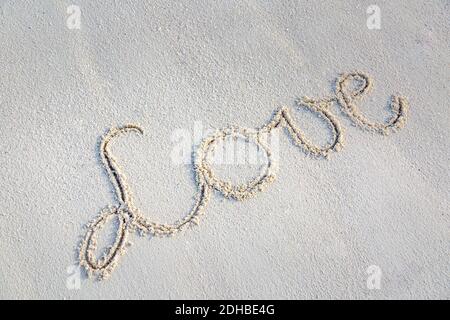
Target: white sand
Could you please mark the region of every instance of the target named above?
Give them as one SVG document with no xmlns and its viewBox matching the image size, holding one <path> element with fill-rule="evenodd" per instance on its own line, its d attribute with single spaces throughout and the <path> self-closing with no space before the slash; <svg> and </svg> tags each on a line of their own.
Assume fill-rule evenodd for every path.
<svg viewBox="0 0 450 320">
<path fill-rule="evenodd" d="M 0 246 L 0 298 L 65 298 L 69 299 L 116 298 L 450 298 L 449 171 L 450 156 L 448 99 L 450 78 L 449 35 L 450 8 L 447 1 L 375 1 L 381 10 L 381 30 L 368 30 L 366 9 L 374 1 L 286 1 L 273 3 L 266 1 L 181 1 L 170 5 L 163 1 L 116 1 L 76 1 L 81 9 L 81 30 L 66 28 L 67 8 L 72 1 L 28 1 L 0 3 L 0 173 L 1 179 Z M 174 165 L 170 159 L 174 144 L 171 138 L 177 128 L 192 131 L 196 120 L 206 129 L 222 128 L 230 124 L 254 128 L 268 121 L 273 110 L 283 105 L 293 107 L 295 98 L 304 95 L 323 97 L 332 93 L 332 83 L 339 73 L 357 69 L 367 71 L 375 80 L 374 91 L 360 107 L 374 119 L 382 120 L 388 115 L 386 105 L 390 95 L 399 92 L 410 100 L 410 110 L 406 128 L 386 137 L 353 128 L 347 118 L 338 115 L 346 129 L 346 147 L 327 160 L 309 158 L 282 135 L 280 142 L 280 168 L 276 181 L 264 192 L 244 202 L 231 201 L 214 192 L 201 224 L 170 239 L 145 239 L 132 235 L 133 244 L 109 280 L 101 282 L 83 279 L 79 290 L 69 290 L 67 269 L 76 262 L 76 245 L 85 232 L 81 227 L 96 217 L 103 206 L 115 204 L 112 187 L 100 163 L 97 150 L 100 135 L 109 127 L 132 122 L 141 124 L 146 135 L 121 138 L 113 149 L 128 177 L 139 210 L 159 221 L 170 222 L 183 216 L 190 209 L 196 189 L 190 165 Z M 321 123 L 306 113 L 297 113 L 298 125 L 319 142 L 328 134 Z M 366 269 L 373 264 L 382 270 L 380 290 L 368 290 Z"/>
</svg>

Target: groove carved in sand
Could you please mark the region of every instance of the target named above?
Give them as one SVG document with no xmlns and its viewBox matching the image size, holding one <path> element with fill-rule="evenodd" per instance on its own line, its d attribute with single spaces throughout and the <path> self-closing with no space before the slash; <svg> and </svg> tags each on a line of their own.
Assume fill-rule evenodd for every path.
<svg viewBox="0 0 450 320">
<path fill-rule="evenodd" d="M 344 132 L 337 118 L 330 110 L 330 105 L 335 101 L 356 125 L 367 130 L 385 134 L 403 127 L 406 121 L 408 106 L 406 98 L 393 95 L 391 102 L 393 114 L 386 123 L 378 123 L 368 120 L 359 109 L 357 103 L 372 89 L 372 78 L 361 72 L 346 73 L 338 78 L 336 84 L 335 95 L 325 99 L 313 99 L 305 97 L 297 101 L 297 105 L 301 105 L 318 114 L 332 129 L 332 141 L 323 146 L 318 146 L 310 142 L 294 121 L 289 108 L 284 107 L 276 111 L 269 122 L 256 130 L 233 127 L 220 130 L 203 140 L 196 152 L 193 163 L 198 190 L 196 202 L 184 218 L 172 224 L 161 224 L 150 220 L 133 205 L 133 196 L 124 174 L 110 150 L 110 143 L 118 136 L 129 132 L 144 133 L 138 125 L 128 125 L 118 128 L 113 128 L 103 137 L 100 147 L 100 153 L 103 164 L 115 189 L 119 206 L 111 206 L 103 209 L 98 217 L 87 226 L 87 233 L 79 248 L 79 263 L 85 268 L 89 275 L 98 275 L 99 279 L 104 279 L 110 275 L 128 246 L 128 235 L 138 230 L 141 235 L 170 236 L 181 231 L 186 227 L 198 223 L 210 198 L 212 189 L 222 193 L 224 197 L 239 200 L 246 199 L 265 189 L 276 178 L 276 169 L 270 148 L 262 141 L 261 136 L 279 128 L 285 128 L 295 144 L 313 156 L 327 158 L 330 153 L 342 149 L 344 142 Z M 208 161 L 208 156 L 214 148 L 215 144 L 228 137 L 235 138 L 242 138 L 247 142 L 255 143 L 266 154 L 267 164 L 262 170 L 259 176 L 246 183 L 234 185 L 217 177 Z M 103 228 L 106 222 L 115 217 L 118 221 L 118 227 L 114 243 L 100 259 L 96 258 L 98 232 Z M 357 86 L 351 90 L 349 85 L 356 82 Z"/>
</svg>

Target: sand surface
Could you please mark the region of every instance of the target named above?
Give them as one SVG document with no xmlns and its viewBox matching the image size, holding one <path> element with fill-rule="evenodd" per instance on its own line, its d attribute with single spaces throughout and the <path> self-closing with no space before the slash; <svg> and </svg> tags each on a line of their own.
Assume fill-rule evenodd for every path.
<svg viewBox="0 0 450 320">
<path fill-rule="evenodd" d="M 377 299 L 386 298 L 450 298 L 450 185 L 449 38 L 450 3 L 446 1 L 197 1 L 26 1 L 1 1 L 0 6 L 0 203 L 0 298 L 88 299 L 127 298 L 181 299 L 259 298 L 264 299 L 339 298 Z M 302 96 L 323 97 L 333 94 L 333 83 L 340 73 L 361 69 L 374 77 L 373 91 L 360 106 L 369 118 L 382 122 L 390 114 L 386 106 L 392 94 L 399 93 L 408 98 L 410 109 L 405 128 L 388 136 L 370 133 L 356 127 L 333 106 L 333 111 L 345 129 L 345 148 L 326 160 L 309 157 L 282 134 L 279 141 L 279 170 L 275 181 L 263 192 L 242 202 L 227 199 L 215 191 L 199 225 L 171 238 L 146 238 L 130 235 L 133 243 L 109 279 L 101 282 L 87 279 L 83 271 L 78 283 L 77 245 L 86 232 L 82 226 L 94 219 L 105 206 L 117 204 L 111 184 L 101 164 L 98 149 L 101 135 L 111 127 L 135 122 L 143 128 L 144 136 L 130 135 L 118 139 L 113 152 L 126 172 L 136 205 L 146 216 L 160 222 L 172 222 L 184 216 L 193 205 L 196 188 L 191 163 L 173 161 L 179 135 L 198 143 L 198 132 L 233 125 L 253 128 L 266 124 L 274 110 L 282 106 L 295 108 L 295 99 Z M 312 140 L 325 144 L 329 133 L 323 123 L 306 111 L 294 114 L 298 124 Z M 366 25 L 368 5 L 377 4 L 381 11 L 381 30 L 371 30 Z M 81 9 L 80 29 L 69 29 L 67 8 L 74 3 Z M 379 289 L 366 285 L 374 270 L 380 273 Z"/>
</svg>

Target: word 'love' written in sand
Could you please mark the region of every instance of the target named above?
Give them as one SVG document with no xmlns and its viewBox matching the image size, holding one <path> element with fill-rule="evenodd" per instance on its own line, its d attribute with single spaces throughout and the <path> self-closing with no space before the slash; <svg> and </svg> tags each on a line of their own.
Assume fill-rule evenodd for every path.
<svg viewBox="0 0 450 320">
<path fill-rule="evenodd" d="M 385 123 L 379 123 L 368 120 L 359 109 L 357 104 L 372 88 L 372 79 L 363 72 L 354 72 L 343 75 L 337 79 L 335 93 L 332 97 L 321 99 L 301 98 L 297 103 L 318 114 L 329 126 L 333 133 L 332 138 L 325 146 L 317 146 L 310 142 L 294 121 L 289 108 L 283 107 L 276 111 L 269 122 L 256 129 L 230 127 L 217 131 L 203 140 L 195 153 L 193 162 L 198 190 L 195 204 L 184 218 L 172 224 L 161 224 L 148 219 L 133 203 L 133 197 L 125 175 L 110 150 L 110 145 L 115 138 L 123 134 L 131 132 L 143 134 L 141 127 L 132 124 L 117 128 L 111 128 L 103 138 L 100 147 L 100 154 L 105 168 L 115 189 L 118 205 L 105 208 L 87 227 L 87 232 L 79 248 L 79 262 L 86 270 L 89 275 L 97 275 L 100 280 L 109 276 L 130 244 L 128 240 L 129 235 L 137 231 L 142 235 L 150 234 L 156 236 L 171 236 L 182 231 L 187 226 L 197 225 L 205 210 L 213 190 L 220 192 L 225 197 L 241 201 L 254 196 L 275 180 L 277 168 L 272 152 L 261 137 L 275 130 L 285 128 L 293 143 L 312 156 L 327 158 L 330 153 L 338 151 L 343 147 L 344 141 L 343 130 L 337 118 L 330 110 L 331 103 L 337 102 L 355 125 L 367 130 L 387 135 L 392 131 L 402 128 L 406 121 L 408 106 L 407 100 L 400 96 L 393 96 L 390 105 L 393 114 Z M 258 176 L 247 182 L 236 184 L 220 179 L 215 173 L 211 165 L 210 156 L 217 144 L 228 138 L 241 138 L 246 142 L 255 144 L 265 153 L 267 161 Z M 119 223 L 114 243 L 100 259 L 96 257 L 98 234 L 108 221 L 115 218 Z"/>
</svg>

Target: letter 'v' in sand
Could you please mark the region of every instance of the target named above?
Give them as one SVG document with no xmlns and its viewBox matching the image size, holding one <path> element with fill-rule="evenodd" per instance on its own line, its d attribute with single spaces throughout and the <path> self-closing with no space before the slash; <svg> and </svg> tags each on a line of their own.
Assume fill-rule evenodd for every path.
<svg viewBox="0 0 450 320">
<path fill-rule="evenodd" d="M 186 227 L 198 223 L 208 203 L 212 189 L 222 193 L 225 197 L 241 201 L 251 197 L 264 190 L 276 177 L 276 168 L 270 148 L 263 142 L 262 135 L 280 128 L 286 128 L 294 144 L 313 156 L 327 158 L 331 152 L 340 150 L 344 143 L 344 132 L 337 118 L 330 110 L 330 105 L 334 102 L 338 103 L 354 124 L 366 130 L 387 134 L 403 127 L 406 121 L 408 106 L 406 98 L 399 96 L 393 96 L 391 102 L 392 115 L 386 123 L 378 123 L 368 120 L 359 109 L 357 104 L 372 88 L 372 79 L 362 71 L 344 74 L 337 79 L 334 96 L 316 100 L 305 97 L 297 101 L 297 105 L 302 105 L 320 116 L 332 128 L 333 140 L 324 146 L 318 146 L 309 141 L 295 123 L 287 106 L 277 110 L 269 122 L 256 130 L 233 127 L 220 130 L 203 140 L 196 152 L 193 165 L 195 171 L 198 190 L 197 199 L 190 211 L 183 219 L 172 224 L 162 224 L 154 222 L 145 217 L 133 203 L 133 197 L 125 176 L 110 150 L 110 145 L 117 136 L 131 132 L 142 134 L 143 130 L 138 125 L 128 125 L 118 128 L 113 128 L 103 137 L 100 147 L 100 154 L 105 168 L 115 188 L 118 205 L 105 208 L 87 227 L 87 232 L 79 250 L 79 262 L 86 270 L 89 275 L 97 275 L 100 280 L 109 276 L 128 247 L 128 235 L 138 230 L 141 235 L 150 234 L 157 236 L 171 236 L 181 231 Z M 247 142 L 253 142 L 266 154 L 267 164 L 261 171 L 260 175 L 249 182 L 235 185 L 217 178 L 208 161 L 208 156 L 218 142 L 229 137 L 242 138 Z M 96 259 L 98 233 L 106 223 L 113 218 L 118 218 L 118 227 L 115 242 L 100 259 Z M 358 83 L 356 87 L 349 89 L 351 81 Z"/>
</svg>

